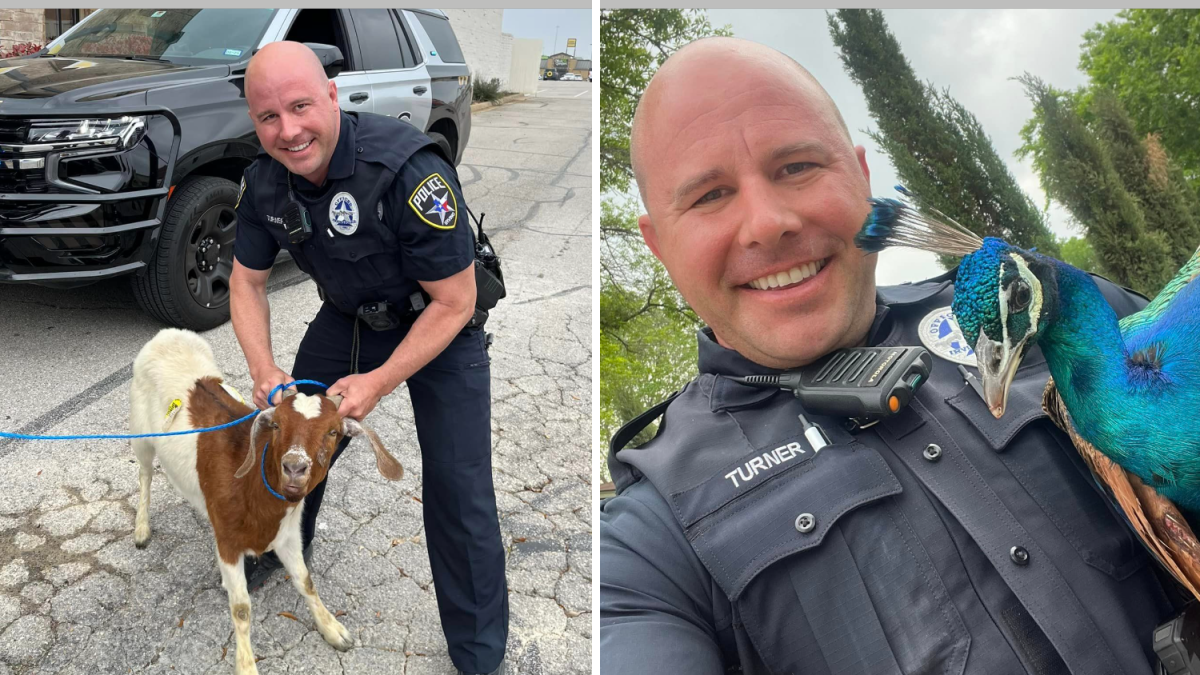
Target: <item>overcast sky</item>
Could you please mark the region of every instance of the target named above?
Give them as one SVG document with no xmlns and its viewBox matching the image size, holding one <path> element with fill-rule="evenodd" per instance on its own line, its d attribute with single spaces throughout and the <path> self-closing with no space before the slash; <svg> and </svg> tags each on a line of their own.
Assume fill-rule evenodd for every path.
<svg viewBox="0 0 1200 675">
<path fill-rule="evenodd" d="M 976 116 L 1002 159 L 1039 209 L 1046 201 L 1030 164 L 1018 161 L 1012 154 L 1020 144 L 1019 132 L 1033 110 L 1020 84 L 1009 79 L 1027 71 L 1058 88 L 1070 89 L 1088 80 L 1078 69 L 1082 33 L 1096 24 L 1113 19 L 1117 10 L 939 10 L 883 10 L 887 21 L 918 78 L 945 89 Z M 872 175 L 872 192 L 877 196 L 895 196 L 896 175 L 888 157 L 861 131 L 875 128 L 860 88 L 846 74 L 830 37 L 825 10 L 708 10 L 713 26 L 730 25 L 736 36 L 766 44 L 790 55 L 814 74 L 838 105 L 856 142 L 865 146 Z M 901 249 L 881 253 L 877 278 L 880 285 L 927 278 L 942 272 L 932 254 Z M 1065 211 L 1053 204 L 1048 217 L 1052 231 L 1061 236 L 1078 234 Z"/>
<path fill-rule="evenodd" d="M 518 38 L 542 39 L 543 43 L 543 54 L 548 55 L 558 52 L 567 51 L 582 59 L 591 59 L 592 23 L 590 9 L 504 9 L 502 31 Z M 576 50 L 566 50 L 566 42 L 567 38 L 577 38 Z"/>
</svg>

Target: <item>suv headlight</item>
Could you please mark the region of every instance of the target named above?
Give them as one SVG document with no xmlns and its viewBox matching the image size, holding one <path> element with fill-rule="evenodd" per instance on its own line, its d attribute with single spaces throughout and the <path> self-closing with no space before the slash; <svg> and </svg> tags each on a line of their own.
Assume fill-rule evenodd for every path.
<svg viewBox="0 0 1200 675">
<path fill-rule="evenodd" d="M 124 116 L 119 118 L 91 118 L 41 122 L 31 125 L 28 134 L 28 142 L 33 143 L 64 143 L 96 141 L 102 141 L 101 145 L 111 145 L 123 149 L 127 149 L 137 144 L 145 134 L 146 116 Z"/>
</svg>

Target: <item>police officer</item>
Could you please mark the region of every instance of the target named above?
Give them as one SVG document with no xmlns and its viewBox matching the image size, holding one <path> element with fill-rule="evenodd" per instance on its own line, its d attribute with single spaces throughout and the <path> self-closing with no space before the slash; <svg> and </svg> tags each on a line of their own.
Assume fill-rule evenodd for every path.
<svg viewBox="0 0 1200 675">
<path fill-rule="evenodd" d="M 263 152 L 245 172 L 237 207 L 238 225 L 230 293 L 233 325 L 254 379 L 254 404 L 265 409 L 271 388 L 296 378 L 329 384 L 328 394 L 344 396 L 338 412 L 360 420 L 402 383 L 408 384 L 422 456 L 422 491 L 426 538 L 440 615 L 451 658 L 461 673 L 502 673 L 508 621 L 507 588 L 491 468 L 489 360 L 481 327 L 465 328 L 475 311 L 474 241 L 456 171 L 432 140 L 406 123 L 383 116 L 340 111 L 335 83 L 328 80 L 316 55 L 302 43 L 282 42 L 268 45 L 252 58 L 245 77 L 245 96 Z M 324 301 L 301 342 L 290 375 L 277 366 L 272 353 L 266 280 L 281 247 L 316 281 Z M 308 554 L 327 480 L 304 500 L 302 542 Z M 277 564 L 267 557 L 248 573 L 252 588 Z M 325 393 L 314 387 L 301 386 L 308 393 Z"/>
<path fill-rule="evenodd" d="M 775 50 L 741 40 L 714 38 L 693 43 L 673 55 L 656 74 L 641 100 L 630 139 L 634 168 L 648 214 L 638 221 L 644 238 L 707 327 L 699 335 L 699 375 L 670 400 L 617 434 L 608 462 L 620 494 L 603 505 L 600 528 L 600 662 L 603 675 L 724 672 L 871 675 L 904 673 L 1150 675 L 1152 630 L 1178 608 L 1153 563 L 1099 493 L 1075 450 L 1039 408 L 1048 369 L 1037 350 L 1029 354 L 1010 391 L 1010 411 L 998 421 L 959 372 L 954 341 L 927 342 L 936 357 L 931 377 L 905 409 L 868 428 L 848 432 L 839 421 L 808 413 L 832 441 L 820 449 L 804 438 L 797 415 L 806 412 L 789 393 L 737 384 L 730 377 L 803 366 L 843 346 L 920 344 L 922 334 L 939 335 L 953 295 L 953 271 L 921 284 L 875 288 L 875 255 L 865 256 L 851 242 L 868 212 L 869 174 L 863 146 L 855 147 L 833 101 L 807 71 Z M 1100 280 L 1105 295 L 1120 314 L 1135 311 L 1145 301 Z M 658 436 L 639 449 L 622 448 L 632 435 L 662 413 Z"/>
</svg>

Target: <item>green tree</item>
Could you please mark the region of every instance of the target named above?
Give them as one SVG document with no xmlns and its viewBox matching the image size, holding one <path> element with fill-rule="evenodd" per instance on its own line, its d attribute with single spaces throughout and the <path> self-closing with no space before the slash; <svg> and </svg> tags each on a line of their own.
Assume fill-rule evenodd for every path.
<svg viewBox="0 0 1200 675">
<path fill-rule="evenodd" d="M 678 293 L 664 269 L 643 244 L 636 228 L 637 213 L 632 205 L 618 206 L 614 200 L 604 200 L 601 205 L 601 226 L 606 231 L 602 244 L 601 264 L 600 355 L 601 387 L 601 439 L 608 439 L 620 426 L 677 389 L 695 375 L 696 330 L 701 323 Z M 653 431 L 653 427 L 634 440 L 636 445 L 649 439 Z"/>
<path fill-rule="evenodd" d="M 1175 168 L 1155 135 L 1142 139 L 1117 97 L 1107 90 L 1097 90 L 1092 96 L 1090 110 L 1094 119 L 1092 127 L 1108 155 L 1124 186 L 1137 201 L 1145 219 L 1147 230 L 1162 233 L 1170 246 L 1170 256 L 1176 268 L 1189 259 L 1200 241 L 1200 214 L 1196 212 L 1197 196 L 1182 179 L 1182 173 Z"/>
<path fill-rule="evenodd" d="M 601 124 L 600 143 L 602 192 L 628 192 L 633 175 L 629 155 L 629 132 L 636 106 L 649 80 L 665 60 L 679 48 L 694 40 L 711 35 L 731 35 L 729 28 L 713 29 L 703 10 L 663 9 L 601 9 L 601 61 L 603 65 L 601 88 Z"/>
<path fill-rule="evenodd" d="M 1094 250 L 1086 238 L 1080 237 L 1072 237 L 1059 239 L 1061 255 L 1063 261 L 1079 269 L 1100 274 L 1105 274 L 1104 270 L 1099 266 Z"/>
<path fill-rule="evenodd" d="M 926 206 L 937 208 L 982 236 L 995 236 L 1024 248 L 1037 247 L 1041 253 L 1058 256 L 1058 243 L 1047 227 L 1042 213 L 1021 189 L 974 115 L 947 93 L 919 81 L 879 10 L 841 9 L 827 16 L 833 41 L 840 50 L 840 57 L 849 76 L 862 87 L 870 113 L 880 128 L 867 134 L 889 154 L 901 182 Z M 944 265 L 954 261 L 943 257 Z"/>
<path fill-rule="evenodd" d="M 636 223 L 638 212 L 629 153 L 629 131 L 637 104 L 653 73 L 672 53 L 691 41 L 710 35 L 730 35 L 728 28 L 713 29 L 702 10 L 658 9 L 601 9 L 601 188 L 602 192 L 600 242 L 601 309 L 600 313 L 601 437 L 606 443 L 599 451 L 605 453 L 607 440 L 621 425 L 683 385 L 695 374 L 696 330 L 700 321 L 679 295 L 665 270 L 644 245 Z M 646 441 L 653 432 L 653 426 L 634 441 L 634 445 Z M 602 462 L 602 476 L 608 475 Z"/>
<path fill-rule="evenodd" d="M 1019 78 L 1034 105 L 1034 117 L 1021 132 L 1026 143 L 1017 154 L 1031 157 L 1040 169 L 1040 180 L 1047 195 L 1065 206 L 1082 226 L 1101 266 L 1118 282 L 1151 297 L 1173 276 L 1178 267 L 1172 259 L 1170 244 L 1163 233 L 1149 229 L 1139 200 L 1126 186 L 1109 153 L 1095 133 L 1090 130 L 1071 104 L 1072 100 L 1035 77 L 1027 74 Z M 1122 146 L 1122 152 L 1129 156 L 1136 154 L 1136 149 Z M 1117 126 L 1110 120 L 1106 124 Z"/>
<path fill-rule="evenodd" d="M 1080 66 L 1089 76 L 1094 88 L 1112 90 L 1128 112 L 1140 135 L 1158 134 L 1165 150 L 1180 166 L 1185 177 L 1194 189 L 1200 188 L 1200 9 L 1127 9 L 1118 12 L 1117 19 L 1098 25 L 1084 34 Z"/>
</svg>

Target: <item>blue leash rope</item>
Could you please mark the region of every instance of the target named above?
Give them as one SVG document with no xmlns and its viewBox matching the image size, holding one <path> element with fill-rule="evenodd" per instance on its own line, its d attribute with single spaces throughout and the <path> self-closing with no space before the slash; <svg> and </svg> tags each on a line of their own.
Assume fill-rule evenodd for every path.
<svg viewBox="0 0 1200 675">
<path fill-rule="evenodd" d="M 269 440 L 268 443 L 264 445 L 260 466 L 262 481 L 267 490 L 275 497 L 280 500 L 286 501 L 286 498 L 273 490 L 269 484 L 265 475 L 265 458 L 267 449 L 269 445 Z"/>
<path fill-rule="evenodd" d="M 223 424 L 207 428 L 168 432 L 137 434 L 110 434 L 49 436 L 20 434 L 0 431 L 0 438 L 7 438 L 25 440 L 81 440 L 104 439 L 129 439 L 173 436 L 204 433 L 228 428 L 245 422 L 256 416 L 261 411 L 255 410 L 249 414 L 239 419 Z M 277 385 L 270 393 L 268 397 L 269 406 L 275 394 L 282 390 L 300 384 L 309 384 L 318 386 L 325 390 L 329 388 L 322 383 L 312 380 L 298 380 L 290 383 Z"/>
</svg>

